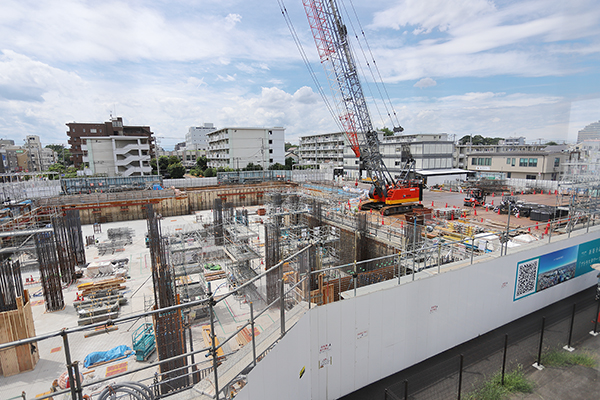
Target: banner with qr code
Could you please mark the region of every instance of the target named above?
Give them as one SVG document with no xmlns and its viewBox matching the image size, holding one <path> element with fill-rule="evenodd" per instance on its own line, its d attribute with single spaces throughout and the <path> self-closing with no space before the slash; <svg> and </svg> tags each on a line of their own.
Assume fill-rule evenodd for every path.
<svg viewBox="0 0 600 400">
<path fill-rule="evenodd" d="M 514 301 L 549 288 L 589 272 L 593 271 L 591 265 L 595 263 L 600 263 L 600 239 L 599 239 L 573 246 L 534 258 L 522 261 L 517 263 L 516 279 L 515 284 Z"/>
</svg>

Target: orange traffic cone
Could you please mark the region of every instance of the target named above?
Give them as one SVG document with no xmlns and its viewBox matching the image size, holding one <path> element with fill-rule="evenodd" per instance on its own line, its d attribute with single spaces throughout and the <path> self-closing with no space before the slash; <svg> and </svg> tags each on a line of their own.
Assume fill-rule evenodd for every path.
<svg viewBox="0 0 600 400">
<path fill-rule="evenodd" d="M 489 212 L 489 208 L 486 204 L 486 212 Z"/>
<path fill-rule="evenodd" d="M 494 201 L 492 199 L 492 204 L 491 202 L 492 206 L 494 205 Z"/>
<path fill-rule="evenodd" d="M 500 208 L 498 208 L 498 210 L 497 214 L 500 215 Z"/>
<path fill-rule="evenodd" d="M 483 218 L 481 218 L 481 223 L 483 223 Z"/>
<path fill-rule="evenodd" d="M 434 207 L 434 202 L 433 200 L 431 206 Z"/>
<path fill-rule="evenodd" d="M 385 225 L 384 220 L 382 217 L 382 225 Z"/>
<path fill-rule="evenodd" d="M 448 208 L 448 203 L 446 203 L 445 206 L 445 208 Z"/>
<path fill-rule="evenodd" d="M 528 232 L 531 232 L 531 227 L 528 227 Z"/>
<path fill-rule="evenodd" d="M 495 197 L 495 192 L 493 192 L 492 195 L 492 197 Z"/>
<path fill-rule="evenodd" d="M 536 225 L 535 229 L 538 230 L 539 230 L 539 224 L 540 223 L 536 222 Z"/>
<path fill-rule="evenodd" d="M 477 216 L 477 212 L 475 207 L 474 210 L 474 216 Z"/>
</svg>

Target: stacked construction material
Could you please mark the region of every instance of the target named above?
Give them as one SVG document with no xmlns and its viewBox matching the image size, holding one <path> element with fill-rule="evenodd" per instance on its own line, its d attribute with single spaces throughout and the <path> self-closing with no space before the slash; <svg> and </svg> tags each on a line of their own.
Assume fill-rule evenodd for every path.
<svg viewBox="0 0 600 400">
<path fill-rule="evenodd" d="M 113 254 L 118 251 L 124 251 L 125 246 L 129 245 L 133 243 L 134 230 L 130 228 L 112 228 L 108 229 L 107 233 L 109 241 L 100 243 L 97 243 L 98 252 L 100 256 L 108 254 Z"/>
<path fill-rule="evenodd" d="M 78 314 L 79 318 L 78 324 L 82 326 L 115 318 L 118 316 L 120 305 L 125 303 L 127 299 L 119 292 L 127 287 L 121 284 L 125 282 L 125 278 L 113 278 L 94 283 L 93 282 L 81 284 L 76 287 L 81 291 L 81 296 L 86 300 L 81 300 L 74 302 L 74 306 Z"/>
</svg>

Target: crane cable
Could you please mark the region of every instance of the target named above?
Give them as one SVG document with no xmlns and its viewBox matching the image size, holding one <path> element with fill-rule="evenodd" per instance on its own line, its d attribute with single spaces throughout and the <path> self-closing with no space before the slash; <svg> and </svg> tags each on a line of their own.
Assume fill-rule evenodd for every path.
<svg viewBox="0 0 600 400">
<path fill-rule="evenodd" d="M 349 0 L 353 12 L 370 57 L 373 65 L 377 73 L 378 78 L 376 78 L 366 55 L 358 37 L 355 33 L 355 36 L 373 78 L 373 80 L 381 98 L 388 116 L 395 128 L 396 126 L 400 127 L 399 120 L 393 105 L 377 64 L 373 55 L 373 53 L 369 44 L 352 0 Z M 349 16 L 344 5 L 344 9 L 352 26 L 353 32 L 356 32 L 352 24 L 352 20 Z M 385 98 L 382 93 L 380 86 L 382 86 L 385 93 Z M 386 105 L 386 97 L 388 102 Z M 390 113 L 390 108 L 393 116 Z"/>
<path fill-rule="evenodd" d="M 312 79 L 316 87 L 328 110 L 332 116 L 340 132 L 345 132 L 338 115 L 334 111 L 318 80 L 315 72 L 311 65 L 298 35 L 295 29 L 283 0 L 277 0 L 282 14 L 294 41 L 300 53 L 302 59 L 307 68 Z"/>
</svg>

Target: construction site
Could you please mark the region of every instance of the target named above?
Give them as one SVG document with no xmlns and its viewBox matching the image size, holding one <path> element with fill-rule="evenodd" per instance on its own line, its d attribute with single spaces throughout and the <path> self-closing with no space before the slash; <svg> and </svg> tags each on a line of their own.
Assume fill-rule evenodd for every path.
<svg viewBox="0 0 600 400">
<path fill-rule="evenodd" d="M 578 230 L 595 230 L 598 182 L 562 183 L 558 189 L 510 188 L 497 181 L 495 189 L 486 182 L 447 183 L 450 190 L 426 190 L 421 203 L 410 212 L 387 216 L 374 210 L 358 211 L 368 188 L 355 185 L 345 186 L 324 181 L 298 183 L 269 181 L 263 183 L 159 190 L 133 189 L 120 192 L 71 194 L 7 203 L 1 231 L 3 260 L 0 269 L 0 386 L 4 398 L 112 398 L 110 393 L 135 394 L 134 398 L 161 398 L 177 393 L 179 398 L 231 398 L 246 385 L 249 373 L 308 310 L 441 274 L 497 256 L 512 254 L 535 243 L 551 243 Z M 475 205 L 469 203 L 472 191 L 484 184 L 487 197 Z"/>
</svg>

